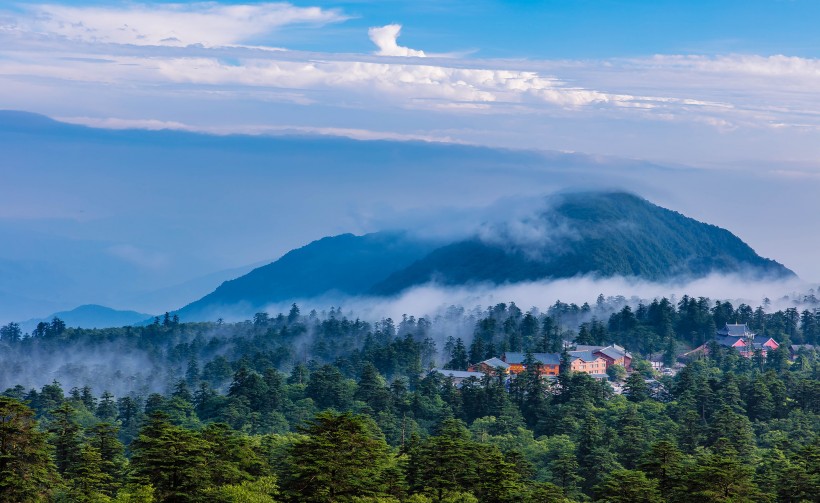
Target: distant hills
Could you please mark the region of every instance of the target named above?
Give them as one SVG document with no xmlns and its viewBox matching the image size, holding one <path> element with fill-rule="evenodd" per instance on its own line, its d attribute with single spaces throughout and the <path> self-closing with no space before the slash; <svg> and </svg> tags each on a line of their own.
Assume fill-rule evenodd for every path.
<svg viewBox="0 0 820 503">
<path fill-rule="evenodd" d="M 41 322 L 49 322 L 56 317 L 65 322 L 68 327 L 96 328 L 119 327 L 133 325 L 142 322 L 151 317 L 151 315 L 133 311 L 117 310 L 103 306 L 90 304 L 81 306 L 69 311 L 57 312 L 45 318 L 33 319 L 20 323 L 21 329 L 25 332 L 30 332 Z"/>
<path fill-rule="evenodd" d="M 777 262 L 759 256 L 751 247 L 727 230 L 697 221 L 625 192 L 588 192 L 553 196 L 546 199 L 544 208 L 523 219 L 484 224 L 468 237 L 450 242 L 422 240 L 404 232 L 382 232 L 358 236 L 350 234 L 324 238 L 292 251 L 276 261 L 223 284 L 210 294 L 178 311 L 183 321 L 210 318 L 219 312 L 249 313 L 273 303 L 287 302 L 330 294 L 387 296 L 395 294 L 412 287 L 432 282 L 443 285 L 498 284 L 589 275 L 599 277 L 628 276 L 654 281 L 700 277 L 713 273 L 747 273 L 761 277 L 784 278 L 794 276 L 793 272 Z"/>
</svg>

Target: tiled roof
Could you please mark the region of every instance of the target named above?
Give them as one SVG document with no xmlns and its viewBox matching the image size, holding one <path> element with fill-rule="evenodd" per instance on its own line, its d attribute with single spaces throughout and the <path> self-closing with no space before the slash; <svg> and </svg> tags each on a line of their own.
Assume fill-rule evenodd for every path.
<svg viewBox="0 0 820 503">
<path fill-rule="evenodd" d="M 556 353 L 532 353 L 535 360 L 544 365 L 560 365 L 560 354 Z M 504 358 L 508 364 L 523 364 L 526 358 L 526 354 L 519 352 L 504 352 Z"/>
<path fill-rule="evenodd" d="M 494 357 L 479 363 L 487 365 L 492 368 L 501 367 L 505 369 L 510 367 L 510 365 L 506 363 L 497 357 Z"/>
<path fill-rule="evenodd" d="M 615 360 L 625 357 L 624 353 L 612 347 L 607 347 L 597 351 Z"/>
<path fill-rule="evenodd" d="M 715 339 L 716 343 L 723 346 L 730 347 L 734 346 L 738 341 L 743 339 L 741 337 L 727 336 L 722 337 L 718 337 Z"/>
<path fill-rule="evenodd" d="M 575 358 L 580 359 L 585 362 L 590 362 L 594 361 L 598 358 L 590 351 L 570 351 L 569 353 L 571 357 Z"/>
<path fill-rule="evenodd" d="M 435 368 L 430 371 L 435 372 L 442 374 L 446 377 L 460 378 L 465 379 L 470 377 L 483 378 L 485 374 L 481 372 L 475 372 L 455 370 L 443 369 L 439 369 Z"/>
<path fill-rule="evenodd" d="M 618 359 L 626 356 L 627 357 L 631 358 L 631 355 L 624 347 L 614 344 L 606 346 L 582 345 L 576 345 L 576 351 L 583 351 L 600 352 L 613 359 Z"/>
<path fill-rule="evenodd" d="M 746 324 L 729 324 L 727 323 L 724 328 L 718 331 L 718 334 L 726 336 L 741 337 L 748 336 L 753 334 L 748 328 Z"/>
</svg>

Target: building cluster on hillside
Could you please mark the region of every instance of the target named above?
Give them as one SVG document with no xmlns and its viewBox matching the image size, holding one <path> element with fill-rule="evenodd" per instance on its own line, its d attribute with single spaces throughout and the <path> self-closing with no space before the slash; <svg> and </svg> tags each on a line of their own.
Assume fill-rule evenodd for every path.
<svg viewBox="0 0 820 503">
<path fill-rule="evenodd" d="M 728 347 L 736 349 L 740 355 L 750 359 L 754 354 L 759 352 L 764 358 L 769 351 L 779 348 L 780 344 L 770 337 L 765 340 L 759 339 L 755 342 L 756 334 L 750 330 L 746 324 L 731 324 L 727 323 L 724 328 L 718 330 L 714 341 L 710 341 L 681 356 L 686 357 L 708 352 L 709 346 L 712 342 L 724 347 Z"/>
<path fill-rule="evenodd" d="M 632 355 L 622 347 L 614 344 L 607 346 L 590 346 L 584 345 L 578 346 L 573 350 L 567 352 L 568 358 L 569 370 L 588 374 L 592 377 L 598 379 L 607 379 L 607 369 L 612 365 L 622 365 L 627 371 L 631 368 Z M 481 378 L 485 375 L 498 375 L 515 376 L 527 370 L 528 354 L 520 352 L 505 352 L 499 357 L 495 357 L 470 365 L 466 371 L 439 369 L 432 370 L 452 379 L 456 385 L 471 377 Z M 531 360 L 538 365 L 538 371 L 541 376 L 549 378 L 557 376 L 561 371 L 562 357 L 561 353 L 530 353 Z"/>
<path fill-rule="evenodd" d="M 597 379 L 607 379 L 607 370 L 613 365 L 619 365 L 631 372 L 632 355 L 621 346 L 613 344 L 608 346 L 599 346 L 577 345 L 567 352 L 569 371 L 586 373 Z M 711 344 L 736 349 L 741 356 L 748 358 L 758 354 L 765 358 L 769 352 L 779 348 L 780 344 L 771 337 L 760 338 L 745 324 L 738 323 L 732 324 L 727 323 L 724 327 L 717 331 L 714 339 L 682 355 L 682 359 L 700 354 L 708 353 Z M 436 369 L 432 370 L 452 379 L 458 385 L 466 379 L 474 377 L 479 379 L 486 375 L 496 375 L 515 376 L 527 370 L 528 354 L 520 352 L 506 352 L 501 355 L 471 365 L 465 370 L 456 370 Z M 531 361 L 538 363 L 539 373 L 546 378 L 555 378 L 561 371 L 562 353 L 531 353 Z M 817 350 L 816 346 L 806 344 L 789 346 L 790 357 L 793 361 L 803 352 Z M 673 376 L 673 369 L 664 368 L 662 362 L 652 362 L 652 369 Z"/>
</svg>

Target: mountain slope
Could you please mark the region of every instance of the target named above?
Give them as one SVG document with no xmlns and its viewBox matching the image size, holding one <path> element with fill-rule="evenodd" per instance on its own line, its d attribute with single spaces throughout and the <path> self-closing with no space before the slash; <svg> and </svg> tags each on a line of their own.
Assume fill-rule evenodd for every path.
<svg viewBox="0 0 820 503">
<path fill-rule="evenodd" d="M 431 282 L 445 285 L 498 284 L 587 275 L 602 277 L 631 276 L 654 281 L 705 276 L 712 272 L 723 273 L 745 272 L 764 277 L 788 277 L 794 274 L 778 262 L 760 257 L 746 244 L 727 230 L 697 221 L 653 204 L 637 196 L 621 192 L 592 192 L 553 196 L 547 199 L 546 208 L 521 220 L 486 223 L 470 238 L 442 244 L 418 240 L 405 233 L 376 233 L 359 236 L 348 234 L 320 239 L 288 253 L 278 260 L 222 285 L 210 294 L 177 312 L 183 320 L 214 318 L 224 315 L 246 316 L 273 303 L 313 298 L 332 293 L 351 295 L 393 295 L 411 287 Z"/>
<path fill-rule="evenodd" d="M 210 314 L 215 310 L 231 306 L 242 305 L 246 308 L 260 309 L 271 303 L 316 297 L 331 292 L 352 295 L 363 294 L 373 285 L 395 271 L 405 267 L 424 256 L 437 246 L 433 242 L 414 239 L 405 233 L 382 232 L 358 236 L 347 234 L 323 238 L 286 254 L 275 262 L 258 268 L 239 278 L 225 282 L 209 295 L 180 309 L 178 313 L 183 320 L 197 319 Z"/>
<path fill-rule="evenodd" d="M 760 257 L 754 250 L 727 230 L 691 219 L 673 211 L 662 208 L 632 194 L 614 192 L 610 193 L 580 193 L 557 196 L 552 206 L 529 223 L 528 230 L 544 233 L 540 242 L 527 235 L 525 243 L 516 242 L 516 235 L 505 225 L 490 230 L 489 237 L 468 239 L 442 247 L 408 267 L 394 273 L 371 289 L 371 293 L 381 295 L 393 294 L 412 286 L 432 281 L 449 285 L 477 282 L 505 283 L 550 278 L 563 278 L 589 274 L 605 277 L 614 276 L 635 276 L 650 280 L 660 281 L 682 276 L 699 278 L 712 272 L 727 273 L 747 271 L 760 276 L 788 277 L 794 274 L 777 262 Z"/>
</svg>

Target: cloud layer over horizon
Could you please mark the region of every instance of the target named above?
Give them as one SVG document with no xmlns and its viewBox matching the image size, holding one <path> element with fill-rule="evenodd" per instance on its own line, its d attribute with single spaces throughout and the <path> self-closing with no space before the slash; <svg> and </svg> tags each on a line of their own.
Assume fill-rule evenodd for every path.
<svg viewBox="0 0 820 503">
<path fill-rule="evenodd" d="M 820 170 L 820 60 L 779 54 L 647 54 L 643 57 L 591 59 L 485 59 L 453 53 L 449 57 L 398 44 L 402 23 L 377 24 L 347 35 L 374 43 L 373 54 L 296 50 L 286 47 L 294 35 L 339 30 L 357 15 L 340 7 L 298 6 L 281 2 L 247 3 L 190 2 L 99 5 L 36 3 L 0 13 L 0 83 L 8 91 L 0 101 L 0 108 L 24 109 L 56 117 L 84 117 L 99 121 L 130 121 L 134 124 L 182 124 L 190 128 L 220 128 L 225 132 L 283 128 L 370 131 L 515 148 L 548 148 L 709 166 L 753 161 L 791 163 L 786 172 Z M 692 150 L 690 142 L 703 146 Z"/>
<path fill-rule="evenodd" d="M 408 4 L 305 2 L 45 2 L 0 4 L 0 109 L 31 111 L 73 123 L 114 130 L 127 140 L 143 129 L 158 132 L 128 146 L 107 144 L 94 129 L 76 133 L 72 144 L 58 134 L 23 143 L 13 130 L 0 139 L 6 149 L 0 184 L 15 187 L 0 203 L 0 227 L 6 236 L 26 234 L 27 242 L 68 248 L 64 261 L 100 265 L 92 274 L 101 286 L 124 263 L 134 275 L 127 297 L 89 298 L 96 286 L 74 284 L 76 269 L 56 275 L 72 287 L 48 300 L 47 305 L 65 309 L 65 299 L 111 303 L 148 310 L 155 307 L 122 305 L 128 299 L 217 271 L 269 259 L 323 235 L 418 223 L 418 214 L 452 215 L 506 198 L 530 197 L 561 189 L 609 186 L 629 189 L 699 219 L 729 228 L 765 256 L 776 258 L 811 280 L 820 278 L 812 252 L 820 243 L 816 193 L 820 193 L 820 66 L 815 35 L 798 29 L 813 7 L 795 2 L 773 8 L 745 8 L 732 16 L 767 14 L 793 33 L 766 33 L 771 45 L 750 41 L 744 28 L 725 23 L 726 41 L 687 26 L 658 25 L 680 38 L 680 43 L 652 45 L 663 36 L 639 30 L 639 50 L 626 50 L 624 39 L 607 38 L 616 27 L 632 34 L 633 23 L 650 23 L 643 2 L 625 2 L 620 17 L 609 19 L 605 6 L 589 6 L 575 36 L 559 20 L 575 17 L 575 3 L 550 8 L 531 6 L 518 13 L 512 5 L 477 2 L 474 9 L 427 0 Z M 334 153 L 280 154 L 267 144 L 249 152 L 234 135 L 325 135 L 367 140 L 406 140 L 432 143 L 354 147 Z M 28 270 L 51 271 L 56 259 L 12 247 L 0 261 L 26 257 Z M 180 140 L 171 131 L 214 133 L 231 145 L 221 152 L 207 150 L 213 138 Z M 721 7 L 693 1 L 682 19 Z M 789 24 L 776 16 L 800 8 L 805 15 Z M 40 284 L 22 293 L 33 298 L 47 286 Z M 305 194 L 318 195 L 320 203 L 307 206 Z M 98 261 L 78 259 L 93 248 Z M 222 190 L 247 191 L 240 199 Z M 489 147 L 485 150 L 460 150 L 466 145 Z"/>
</svg>

